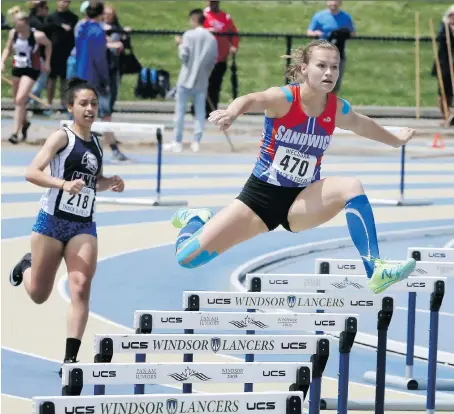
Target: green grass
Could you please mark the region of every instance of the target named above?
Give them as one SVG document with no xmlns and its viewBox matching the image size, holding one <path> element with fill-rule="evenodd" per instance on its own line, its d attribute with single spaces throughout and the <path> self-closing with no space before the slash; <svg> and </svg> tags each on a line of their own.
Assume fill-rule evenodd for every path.
<svg viewBox="0 0 454 414">
<path fill-rule="evenodd" d="M 415 106 L 415 42 L 399 42 L 351 40 L 347 46 L 347 64 L 341 95 L 358 105 Z M 433 18 L 435 30 L 438 30 L 440 19 L 451 3 L 442 1 L 344 1 L 344 9 L 352 15 L 359 35 L 391 36 L 415 36 L 415 11 L 420 13 L 420 30 L 422 36 L 430 36 L 429 19 Z M 325 7 L 325 1 L 228 1 L 223 1 L 222 8 L 231 14 L 240 32 L 260 32 L 304 34 L 313 13 Z M 272 86 L 284 83 L 285 60 L 279 57 L 285 53 L 285 39 L 242 38 L 240 42 L 240 48 L 237 59 L 239 86 L 240 95 Z M 116 5 L 121 24 L 137 29 L 166 29 L 183 31 L 187 29 L 187 14 L 190 9 L 206 5 L 204 1 L 191 1 L 124 0 L 111 2 Z M 167 69 L 171 74 L 171 81 L 176 82 L 180 66 L 173 37 L 169 35 L 154 36 L 134 35 L 133 40 L 135 52 L 143 66 Z M 433 61 L 432 43 L 420 42 L 421 79 L 421 106 L 432 106 L 436 104 L 436 80 L 430 74 Z M 134 100 L 133 90 L 137 80 L 136 74 L 123 78 L 120 95 L 120 100 Z M 228 71 L 224 79 L 221 97 L 222 102 L 231 102 L 230 76 Z M 2 12 L 19 3 L 7 0 L 2 2 Z M 9 97 L 11 92 L 9 87 L 4 84 L 2 96 Z M 78 10 L 81 1 L 72 1 L 72 10 Z M 304 46 L 308 41 L 294 41 L 293 47 Z M 5 42 L 6 32 L 2 30 L 2 48 Z"/>
</svg>

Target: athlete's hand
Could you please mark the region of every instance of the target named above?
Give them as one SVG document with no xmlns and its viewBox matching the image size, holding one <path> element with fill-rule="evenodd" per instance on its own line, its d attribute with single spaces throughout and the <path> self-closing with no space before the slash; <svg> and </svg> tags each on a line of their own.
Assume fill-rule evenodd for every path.
<svg viewBox="0 0 454 414">
<path fill-rule="evenodd" d="M 123 180 L 118 176 L 113 176 L 112 178 L 111 176 L 111 181 L 110 190 L 114 192 L 123 192 L 124 190 L 125 185 Z"/>
<path fill-rule="evenodd" d="M 41 71 L 47 73 L 49 73 L 51 69 L 49 64 L 45 62 L 44 62 L 41 67 Z"/>
<path fill-rule="evenodd" d="M 403 128 L 395 135 L 398 139 L 398 143 L 396 147 L 398 148 L 408 143 L 412 138 L 416 131 L 415 129 L 409 128 Z"/>
<path fill-rule="evenodd" d="M 220 128 L 220 130 L 226 130 L 231 126 L 235 119 L 227 110 L 216 110 L 212 112 L 211 112 L 209 116 L 208 121 L 212 123 Z"/>
<path fill-rule="evenodd" d="M 6 66 L 4 62 L 1 62 L 1 71 L 2 73 L 5 72 Z"/>
<path fill-rule="evenodd" d="M 66 181 L 63 186 L 63 190 L 70 193 L 72 195 L 78 194 L 84 187 L 86 182 L 82 179 L 75 179 L 77 180 L 70 181 Z"/>
</svg>

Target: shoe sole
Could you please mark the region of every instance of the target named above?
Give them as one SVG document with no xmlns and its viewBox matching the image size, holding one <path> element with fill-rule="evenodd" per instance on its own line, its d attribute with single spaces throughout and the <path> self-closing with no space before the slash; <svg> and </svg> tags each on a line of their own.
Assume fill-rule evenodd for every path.
<svg viewBox="0 0 454 414">
<path fill-rule="evenodd" d="M 14 281 L 13 272 L 14 274 L 14 270 L 13 268 L 10 272 L 10 281 L 11 285 L 15 287 L 19 286 L 22 282 L 22 280 L 18 283 Z"/>
</svg>

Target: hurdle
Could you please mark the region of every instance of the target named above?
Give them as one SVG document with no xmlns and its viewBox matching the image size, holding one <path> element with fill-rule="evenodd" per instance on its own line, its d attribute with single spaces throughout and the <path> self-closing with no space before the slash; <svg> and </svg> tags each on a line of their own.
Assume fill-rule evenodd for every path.
<svg viewBox="0 0 454 414">
<path fill-rule="evenodd" d="M 168 362 L 164 363 L 109 363 L 103 364 L 91 363 L 64 364 L 62 368 L 62 395 L 71 396 L 76 396 L 80 395 L 84 385 L 133 385 L 139 380 L 148 385 L 161 384 L 176 384 L 189 383 L 193 384 L 220 383 L 238 383 L 239 379 L 261 383 L 290 383 L 290 391 L 302 391 L 304 398 L 310 385 L 311 371 L 310 364 L 298 362 L 282 362 L 229 363 L 227 368 L 226 363 L 200 362 L 191 364 Z"/>
<path fill-rule="evenodd" d="M 345 296 L 331 296 L 327 298 L 320 294 L 299 294 L 277 293 L 269 294 L 257 291 L 258 287 L 252 287 L 253 292 L 241 293 L 196 291 L 192 292 L 184 292 L 183 298 L 184 306 L 188 306 L 193 302 L 198 303 L 199 308 L 236 308 L 245 308 L 249 311 L 253 309 L 262 310 L 277 310 L 287 309 L 293 312 L 302 308 L 307 312 L 314 311 L 321 307 L 332 310 L 334 306 L 346 310 L 357 310 L 359 305 L 353 301 L 349 304 L 344 302 Z M 353 338 L 357 328 L 357 314 L 339 316 L 344 322 L 341 326 L 330 316 L 336 314 L 299 313 L 301 319 L 307 316 L 309 322 L 312 317 L 314 323 L 306 327 L 313 331 L 324 325 L 328 331 L 341 331 L 347 342 Z M 320 412 L 321 378 L 329 356 L 329 347 L 320 346 L 319 353 L 311 355 L 312 369 L 312 378 L 310 394 L 309 412 L 315 414 Z M 292 320 L 290 315 L 297 315 L 299 314 L 266 313 L 261 315 L 255 314 L 252 318 L 271 317 L 286 320 Z M 380 307 L 379 301 L 372 300 L 367 306 Z M 248 388 L 244 387 L 246 392 L 253 392 L 252 382 Z M 315 340 L 325 337 L 322 335 L 312 335 Z M 251 323 L 248 327 L 256 327 Z"/>
<path fill-rule="evenodd" d="M 400 181 L 399 186 L 400 198 L 396 199 L 369 199 L 370 203 L 376 205 L 401 206 L 425 206 L 433 204 L 431 201 L 423 200 L 410 200 L 405 198 L 405 161 L 406 155 L 405 145 L 401 146 L 400 159 Z M 341 135 L 349 135 L 354 134 L 352 131 L 336 128 L 332 136 Z M 384 126 L 385 129 L 394 134 L 398 133 L 402 128 L 390 126 Z"/>
<path fill-rule="evenodd" d="M 183 329 L 186 335 L 190 329 L 192 335 L 195 328 L 202 331 L 215 329 L 218 330 L 225 330 L 242 331 L 246 330 L 251 326 L 259 327 L 262 331 L 279 330 L 289 331 L 304 330 L 304 327 L 311 328 L 323 322 L 323 318 L 319 318 L 315 315 L 310 315 L 306 318 L 293 317 L 293 323 L 281 321 L 278 316 L 263 317 L 251 318 L 246 312 L 226 312 L 182 311 L 161 311 L 137 310 L 134 314 L 134 328 L 136 333 L 149 334 L 158 329 Z M 336 314 L 332 318 L 337 327 L 345 324 L 345 316 Z M 135 393 L 139 394 L 144 392 L 144 384 L 135 384 Z M 136 362 L 145 362 L 146 358 L 146 354 L 138 354 L 141 358 L 136 358 Z M 183 384 L 183 392 L 192 393 L 192 388 L 187 387 L 188 384 Z M 184 362 L 193 362 L 187 361 L 188 357 L 184 357 Z"/>
<path fill-rule="evenodd" d="M 74 397 L 70 396 L 48 397 L 36 397 L 32 399 L 33 414 L 87 414 L 110 413 L 131 413 L 168 414 L 222 412 L 235 412 L 242 413 L 266 410 L 274 410 L 274 412 L 289 414 L 303 414 L 303 401 L 299 392 L 258 392 L 248 394 L 240 393 L 184 394 L 180 395 L 170 394 L 101 396 L 92 396 Z"/>
<path fill-rule="evenodd" d="M 343 277 L 322 277 L 312 274 L 271 274 L 247 273 L 245 285 L 252 288 L 254 286 L 262 292 L 299 292 L 311 290 L 317 290 L 318 294 L 326 293 L 330 294 L 344 279 Z M 376 396 L 376 413 L 384 413 L 384 408 L 381 401 L 384 397 L 384 383 L 386 364 L 386 352 L 387 330 L 393 314 L 393 298 L 384 295 L 381 299 L 382 306 L 377 313 L 378 335 L 377 358 L 377 373 Z M 340 334 L 339 349 L 340 358 L 339 363 L 338 402 L 338 413 L 348 413 L 348 405 L 349 362 L 351 349 L 358 329 L 345 331 Z M 355 298 L 361 297 L 361 301 L 356 301 L 357 306 L 368 308 L 369 298 L 375 300 L 375 295 L 371 296 L 369 291 L 364 291 L 352 293 L 344 290 L 342 296 L 343 301 L 355 302 Z M 321 408 L 326 406 L 325 400 L 321 398 Z M 362 287 L 358 282 L 364 284 L 364 277 L 355 284 Z M 318 309 L 320 311 L 325 313 L 326 309 Z M 325 332 L 325 325 L 320 325 Z"/>
<path fill-rule="evenodd" d="M 146 135 L 156 134 L 157 146 L 157 174 L 156 193 L 154 198 L 138 198 L 116 197 L 97 197 L 96 202 L 102 204 L 116 204 L 125 205 L 148 206 L 158 207 L 175 206 L 185 206 L 189 203 L 185 200 L 164 200 L 161 198 L 162 154 L 162 147 L 163 133 L 166 127 L 162 124 L 118 123 L 120 122 L 94 122 L 92 128 L 95 132 L 101 134 L 106 132 L 117 133 L 120 131 L 128 132 L 128 134 L 148 134 Z M 72 121 L 68 120 L 61 120 L 59 126 L 70 128 Z M 122 138 L 122 141 L 132 141 L 132 138 Z"/>
<path fill-rule="evenodd" d="M 402 379 L 395 376 L 386 375 L 380 380 L 385 384 L 408 389 L 427 389 L 427 405 L 431 400 L 435 405 L 435 389 L 437 354 L 438 322 L 438 314 L 444 295 L 447 277 L 439 277 L 415 276 L 420 274 L 429 273 L 424 268 L 436 268 L 432 264 L 420 266 L 424 262 L 419 262 L 417 267 L 407 280 L 389 287 L 386 291 L 393 292 L 401 292 L 406 291 L 410 294 L 418 292 L 427 292 L 431 293 L 430 307 L 431 311 L 431 324 L 429 346 L 429 367 L 427 387 L 423 387 L 424 381 L 411 378 Z M 362 260 L 353 260 L 322 258 L 317 258 L 315 264 L 317 274 L 324 274 L 323 278 L 330 280 L 336 276 L 340 282 L 330 283 L 332 287 L 339 289 L 349 289 L 362 290 L 365 284 L 358 283 L 358 274 L 366 282 L 364 274 Z M 414 316 L 408 320 L 413 322 L 407 326 L 407 350 L 410 348 L 413 356 L 414 345 Z M 379 371 L 375 372 L 365 372 L 364 377 L 365 381 L 378 383 Z M 453 381 L 447 380 L 441 381 L 440 389 L 451 389 Z M 401 405 L 402 408 L 406 407 L 410 410 L 416 409 L 413 401 Z M 366 409 L 359 402 L 355 402 L 355 409 Z M 338 275 L 330 273 L 333 269 Z M 454 403 L 449 407 L 454 410 Z M 327 280 L 319 282 L 328 284 Z M 411 369 L 413 364 L 413 360 L 411 360 Z M 433 316 L 434 312 L 437 316 Z"/>
<path fill-rule="evenodd" d="M 426 380 L 413 378 L 414 340 L 416 305 L 416 296 L 417 292 L 422 292 L 433 293 L 433 281 L 442 280 L 444 284 L 448 283 L 449 275 L 454 275 L 454 262 L 439 262 L 417 261 L 415 269 L 411 274 L 407 280 L 396 284 L 387 289 L 387 291 L 394 292 L 405 291 L 409 292 L 407 331 L 407 343 L 406 347 L 402 347 L 392 346 L 389 350 L 399 354 L 406 355 L 406 373 L 405 378 L 394 376 L 387 376 L 386 380 L 387 384 L 403 389 L 412 390 L 426 390 Z M 344 288 L 348 288 L 353 275 L 364 275 L 364 269 L 362 261 L 358 259 L 343 259 L 317 258 L 315 262 L 315 273 L 322 274 L 334 274 L 343 275 L 349 279 L 343 283 Z M 445 380 L 439 380 L 437 387 L 441 391 L 452 391 L 453 387 L 452 382 Z M 449 355 L 442 353 L 440 362 L 449 363 Z M 425 355 L 419 354 L 418 357 L 422 359 L 427 359 Z M 444 249 L 433 249 L 434 251 L 439 252 Z M 412 255 L 410 247 L 408 256 Z M 390 263 L 398 263 L 398 261 L 390 261 Z M 454 360 L 450 362 L 454 364 Z"/>
</svg>

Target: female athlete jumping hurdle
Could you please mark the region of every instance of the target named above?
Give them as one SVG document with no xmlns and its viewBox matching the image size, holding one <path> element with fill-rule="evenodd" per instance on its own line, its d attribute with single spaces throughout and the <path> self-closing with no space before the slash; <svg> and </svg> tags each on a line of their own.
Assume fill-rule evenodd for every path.
<svg viewBox="0 0 454 414">
<path fill-rule="evenodd" d="M 192 268 L 205 264 L 235 245 L 282 225 L 287 231 L 298 232 L 319 226 L 336 216 L 341 210 L 345 209 L 348 228 L 352 239 L 364 263 L 371 290 L 378 294 L 394 283 L 409 277 L 416 264 L 414 258 L 394 265 L 380 259 L 373 211 L 359 179 L 351 177 L 320 177 L 323 156 L 330 143 L 336 126 L 349 130 L 359 135 L 397 148 L 407 143 L 415 133 L 414 129 L 402 128 L 396 136 L 368 117 L 355 112 L 347 101 L 338 97 L 332 92 L 339 75 L 339 53 L 336 47 L 324 40 L 316 40 L 303 49 L 298 49 L 294 55 L 295 62 L 289 69 L 288 75 L 295 83 L 281 87 L 273 87 L 262 92 L 252 93 L 235 99 L 226 110 L 216 110 L 210 114 L 209 121 L 225 131 L 242 113 L 265 111 L 265 120 L 259 155 L 252 173 L 238 197 L 215 216 L 209 209 L 181 209 L 174 214 L 172 221 L 173 227 L 182 228 L 176 242 L 176 257 L 179 264 L 187 268 Z"/>
</svg>

